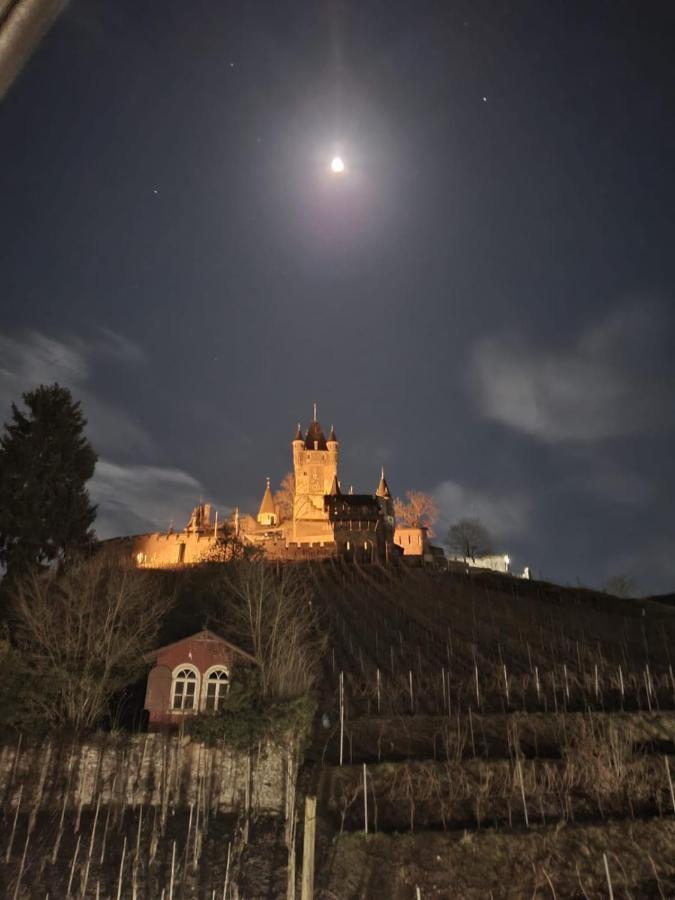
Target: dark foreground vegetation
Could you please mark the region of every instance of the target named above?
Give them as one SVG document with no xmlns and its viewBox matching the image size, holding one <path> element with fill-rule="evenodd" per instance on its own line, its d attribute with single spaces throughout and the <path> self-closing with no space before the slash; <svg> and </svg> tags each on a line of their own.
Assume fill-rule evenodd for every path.
<svg viewBox="0 0 675 900">
<path fill-rule="evenodd" d="M 9 897 L 136 897 L 141 898 L 286 897 L 289 866 L 296 851 L 298 896 L 302 861 L 303 796 L 317 796 L 316 896 L 328 900 L 358 898 L 608 897 L 653 897 L 675 897 L 675 682 L 671 649 L 675 644 L 675 609 L 664 603 L 628 600 L 503 576 L 357 566 L 335 562 L 289 567 L 241 561 L 167 573 L 142 573 L 161 613 L 145 636 L 162 642 L 208 626 L 239 642 L 259 660 L 258 673 L 235 688 L 222 715 L 192 721 L 182 740 L 232 748 L 254 760 L 267 737 L 283 748 L 291 733 L 304 747 L 297 794 L 298 826 L 244 804 L 239 814 L 221 807 L 206 783 L 197 809 L 176 793 L 167 809 L 149 799 L 123 804 L 103 800 L 78 805 L 75 785 L 68 806 L 41 801 L 21 808 L 16 780 L 3 796 L 0 874 Z M 7 740 L 56 741 L 73 734 L 63 716 L 40 733 L 13 729 Z M 109 711 L 91 727 L 112 727 Z"/>
</svg>

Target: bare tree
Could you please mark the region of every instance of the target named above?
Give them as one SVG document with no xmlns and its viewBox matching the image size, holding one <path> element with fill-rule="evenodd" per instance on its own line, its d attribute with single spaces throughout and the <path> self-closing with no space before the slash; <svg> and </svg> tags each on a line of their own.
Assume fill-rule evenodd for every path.
<svg viewBox="0 0 675 900">
<path fill-rule="evenodd" d="M 162 622 L 172 603 L 172 598 L 161 591 L 160 579 L 150 573 L 140 571 L 108 554 L 100 553 L 92 558 L 78 562 L 61 575 L 54 573 L 34 574 L 17 583 L 13 598 L 13 636 L 18 656 L 30 681 L 30 689 L 24 694 L 30 713 L 57 728 L 67 726 L 76 730 L 92 727 L 103 717 L 113 697 L 143 673 L 143 655 L 154 646 Z"/>
<path fill-rule="evenodd" d="M 295 490 L 295 477 L 292 472 L 288 472 L 282 479 L 279 490 L 274 494 L 274 505 L 278 508 L 280 516 L 282 520 L 292 519 Z"/>
<path fill-rule="evenodd" d="M 619 598 L 628 599 L 636 597 L 638 590 L 635 581 L 628 574 L 617 574 L 607 579 L 603 586 L 602 590 L 607 593 Z"/>
<path fill-rule="evenodd" d="M 263 552 L 261 548 L 242 540 L 231 525 L 226 524 L 219 527 L 218 536 L 200 558 L 201 563 L 227 563 L 239 560 L 258 558 Z"/>
<path fill-rule="evenodd" d="M 419 491 L 409 490 L 406 494 L 406 501 L 396 498 L 394 505 L 396 519 L 399 524 L 410 526 L 423 526 L 428 528 L 430 532 L 438 518 L 438 508 L 436 502 L 432 496 Z"/>
<path fill-rule="evenodd" d="M 223 616 L 225 627 L 233 627 L 244 641 L 249 644 L 258 664 L 262 695 L 286 697 L 302 696 L 311 688 L 316 677 L 325 642 L 319 635 L 309 580 L 298 567 L 279 566 L 264 560 L 236 563 L 226 574 Z"/>
<path fill-rule="evenodd" d="M 478 518 L 465 518 L 460 520 L 449 529 L 446 541 L 451 550 L 462 557 L 475 561 L 476 557 L 481 557 L 492 553 L 492 539 L 486 527 Z"/>
</svg>

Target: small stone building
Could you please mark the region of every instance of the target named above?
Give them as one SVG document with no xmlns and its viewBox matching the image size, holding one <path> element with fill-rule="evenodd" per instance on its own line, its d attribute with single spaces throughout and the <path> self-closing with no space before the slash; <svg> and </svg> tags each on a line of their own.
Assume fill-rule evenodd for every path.
<svg viewBox="0 0 675 900">
<path fill-rule="evenodd" d="M 185 715 L 193 715 L 202 712 L 217 712 L 228 690 L 235 667 L 255 665 L 255 659 L 250 654 L 207 629 L 157 649 L 145 655 L 145 661 L 155 663 L 148 676 L 145 701 L 145 708 L 149 714 L 149 730 L 178 726 Z"/>
</svg>

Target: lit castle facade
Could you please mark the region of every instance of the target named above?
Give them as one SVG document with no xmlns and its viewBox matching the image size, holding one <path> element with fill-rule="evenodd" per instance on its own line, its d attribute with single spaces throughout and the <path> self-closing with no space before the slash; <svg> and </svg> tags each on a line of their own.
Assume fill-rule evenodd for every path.
<svg viewBox="0 0 675 900">
<path fill-rule="evenodd" d="M 402 555 L 425 556 L 429 551 L 425 528 L 395 528 L 393 499 L 382 469 L 375 494 L 343 493 L 339 477 L 339 442 L 332 426 L 327 439 L 318 420 L 315 405 L 313 418 L 304 434 L 300 424 L 292 442 L 293 476 L 293 491 L 283 498 L 273 496 L 268 477 L 257 516 L 241 514 L 237 508 L 224 520 L 212 515 L 211 504 L 199 502 L 184 529 L 117 539 L 125 544 L 138 566 L 165 567 L 203 562 L 211 558 L 236 537 L 238 546 L 255 548 L 271 559 L 294 560 L 341 557 L 362 562 L 385 562 Z"/>
</svg>

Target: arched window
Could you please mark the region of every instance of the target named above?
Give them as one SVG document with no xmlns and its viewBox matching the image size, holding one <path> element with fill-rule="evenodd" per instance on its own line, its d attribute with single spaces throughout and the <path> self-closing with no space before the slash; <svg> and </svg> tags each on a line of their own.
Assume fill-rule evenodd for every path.
<svg viewBox="0 0 675 900">
<path fill-rule="evenodd" d="M 205 678 L 205 689 L 203 706 L 206 711 L 217 711 L 224 700 L 229 688 L 229 673 L 225 668 L 221 667 L 210 669 Z"/>
<path fill-rule="evenodd" d="M 172 690 L 172 710 L 192 710 L 196 709 L 198 692 L 197 688 L 198 682 L 198 676 L 194 669 L 186 667 L 181 667 L 174 672 Z"/>
</svg>

